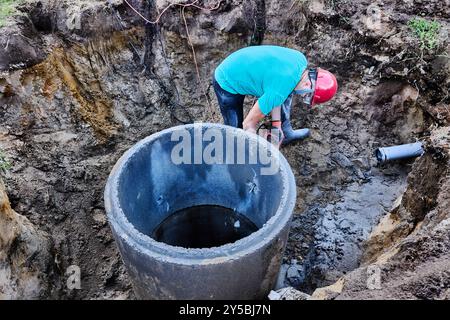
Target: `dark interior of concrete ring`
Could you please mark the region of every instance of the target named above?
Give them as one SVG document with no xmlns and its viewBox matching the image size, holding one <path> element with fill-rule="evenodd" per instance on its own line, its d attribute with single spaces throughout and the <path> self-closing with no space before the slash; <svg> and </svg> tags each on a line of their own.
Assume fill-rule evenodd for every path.
<svg viewBox="0 0 450 320">
<path fill-rule="evenodd" d="M 277 212 L 284 191 L 283 182 L 280 171 L 273 175 L 262 175 L 260 170 L 270 164 L 249 163 L 249 152 L 256 152 L 257 145 L 248 143 L 248 139 L 245 135 L 246 165 L 236 164 L 237 143 L 233 143 L 233 148 L 224 149 L 224 153 L 229 150 L 233 150 L 234 162 L 225 164 L 175 164 L 171 158 L 172 150 L 180 141 L 171 141 L 171 132 L 159 136 L 160 138 L 144 145 L 126 162 L 119 178 L 118 194 L 121 207 L 125 215 L 138 231 L 170 244 L 187 247 L 210 247 L 233 242 L 260 228 Z M 170 228 L 175 232 L 181 232 L 180 223 L 184 223 L 185 228 L 199 229 L 199 232 L 207 231 L 209 235 L 204 238 L 191 239 L 183 239 L 165 234 Z M 242 231 L 236 230 L 229 225 L 224 222 L 238 219 L 243 218 L 239 221 Z M 228 137 L 223 129 L 218 129 L 224 146 Z M 202 227 L 206 218 L 210 224 L 210 229 Z M 200 151 L 212 142 L 202 142 Z M 193 233 L 186 230 L 183 234 L 190 237 Z M 216 216 L 215 220 L 204 216 L 208 214 Z M 193 134 L 190 134 L 191 143 L 193 147 Z M 192 162 L 195 151 L 191 151 Z M 211 237 L 212 233 L 217 233 L 217 237 Z M 238 141 L 233 136 L 233 142 Z"/>
<path fill-rule="evenodd" d="M 151 236 L 156 240 L 170 245 L 188 248 L 206 248 L 217 247 L 228 243 L 232 243 L 249 235 L 259 229 L 245 216 L 225 207 L 210 205 L 203 205 L 190 207 L 176 212 L 167 217 L 153 232 Z"/>
</svg>

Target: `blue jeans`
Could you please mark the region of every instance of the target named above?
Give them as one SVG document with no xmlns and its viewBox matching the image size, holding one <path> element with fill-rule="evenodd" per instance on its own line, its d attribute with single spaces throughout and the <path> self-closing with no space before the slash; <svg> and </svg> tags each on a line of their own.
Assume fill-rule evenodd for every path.
<svg viewBox="0 0 450 320">
<path fill-rule="evenodd" d="M 242 128 L 243 118 L 243 105 L 245 96 L 238 94 L 233 94 L 221 88 L 217 81 L 213 78 L 213 86 L 217 97 L 220 110 L 224 120 L 224 124 L 227 125 L 239 128 Z"/>
</svg>

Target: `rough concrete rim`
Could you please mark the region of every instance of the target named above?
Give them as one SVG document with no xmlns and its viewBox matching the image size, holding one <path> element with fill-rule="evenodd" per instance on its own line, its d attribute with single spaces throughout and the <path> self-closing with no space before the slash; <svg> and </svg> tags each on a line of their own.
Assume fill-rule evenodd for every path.
<svg viewBox="0 0 450 320">
<path fill-rule="evenodd" d="M 239 129 L 215 123 L 198 123 L 172 127 L 153 134 L 139 141 L 123 154 L 114 166 L 107 181 L 104 193 L 105 207 L 110 226 L 133 247 L 160 260 L 183 265 L 214 264 L 227 260 L 233 260 L 249 254 L 270 243 L 288 223 L 291 219 L 296 200 L 296 188 L 295 179 L 289 164 L 280 151 L 264 139 L 252 133 Z M 173 246 L 157 241 L 137 230 L 127 219 L 118 200 L 118 181 L 123 169 L 134 154 L 146 145 L 156 140 L 161 136 L 182 128 L 193 128 L 199 125 L 203 126 L 214 127 L 221 129 L 232 130 L 234 135 L 244 135 L 250 140 L 256 141 L 259 146 L 278 156 L 279 166 L 284 188 L 283 195 L 276 213 L 260 229 L 249 236 L 230 244 L 212 248 L 191 249 Z"/>
</svg>

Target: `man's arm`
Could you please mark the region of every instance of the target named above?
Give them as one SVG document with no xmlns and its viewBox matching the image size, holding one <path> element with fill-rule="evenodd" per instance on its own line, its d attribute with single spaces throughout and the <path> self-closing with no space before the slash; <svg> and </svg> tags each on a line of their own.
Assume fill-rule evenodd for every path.
<svg viewBox="0 0 450 320">
<path fill-rule="evenodd" d="M 244 119 L 243 124 L 243 129 L 251 132 L 256 133 L 257 126 L 259 121 L 265 117 L 265 115 L 261 112 L 258 101 L 256 101 L 256 102 L 249 112 L 246 118 Z"/>
<path fill-rule="evenodd" d="M 278 107 L 274 108 L 271 112 L 271 123 L 273 128 L 271 134 L 271 142 L 275 144 L 279 149 L 284 138 L 284 134 L 282 130 L 281 113 L 281 106 Z M 277 139 L 275 140 L 272 139 Z"/>
<path fill-rule="evenodd" d="M 281 106 L 277 107 L 276 107 L 272 109 L 271 114 L 272 121 L 281 121 Z"/>
<path fill-rule="evenodd" d="M 259 121 L 265 117 L 265 116 L 260 110 L 258 102 L 256 102 L 243 122 L 243 129 L 246 130 L 256 129 L 256 127 Z M 279 121 L 281 126 L 281 106 L 275 108 L 271 111 L 271 115 L 272 121 Z"/>
</svg>

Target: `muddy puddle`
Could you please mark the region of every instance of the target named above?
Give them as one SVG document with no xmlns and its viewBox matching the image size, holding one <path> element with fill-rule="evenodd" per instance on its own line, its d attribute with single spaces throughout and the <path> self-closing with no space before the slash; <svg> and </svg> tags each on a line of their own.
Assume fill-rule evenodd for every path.
<svg viewBox="0 0 450 320">
<path fill-rule="evenodd" d="M 308 292 L 336 281 L 343 275 L 359 266 L 360 260 L 363 250 L 363 244 L 372 230 L 383 216 L 391 210 L 396 201 L 405 190 L 408 167 L 395 166 L 395 168 L 373 168 L 370 175 L 363 183 L 355 182 L 350 184 L 343 188 L 338 199 L 326 205 L 317 205 L 313 204 L 302 214 L 294 217 L 288 246 L 301 244 L 300 249 L 301 254 L 296 255 L 293 251 L 288 251 L 286 262 L 282 266 L 277 287 L 293 286 Z"/>
</svg>

